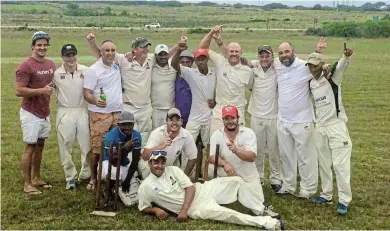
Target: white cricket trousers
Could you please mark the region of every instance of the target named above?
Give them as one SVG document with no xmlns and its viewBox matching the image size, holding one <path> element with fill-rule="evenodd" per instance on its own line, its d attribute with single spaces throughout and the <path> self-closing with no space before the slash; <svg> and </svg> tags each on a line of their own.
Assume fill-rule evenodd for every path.
<svg viewBox="0 0 390 231">
<path fill-rule="evenodd" d="M 223 106 L 216 105 L 214 109 L 212 110 L 219 110 L 221 112 L 217 114 L 214 114 L 214 111 L 213 112 L 213 116 L 211 120 L 210 131 L 210 137 L 213 133 L 213 132 L 219 129 L 223 129 L 224 127 L 223 121 L 222 118 L 222 110 Z M 245 121 L 245 108 L 237 108 L 237 109 L 239 113 L 239 125 L 244 126 L 245 126 L 246 122 Z"/>
<path fill-rule="evenodd" d="M 295 193 L 297 182 L 297 162 L 301 180 L 300 183 L 300 190 L 299 197 L 310 197 L 316 193 L 318 184 L 318 170 L 317 151 L 315 147 L 314 130 L 313 123 L 289 123 L 278 120 L 277 124 L 278 136 L 278 141 L 282 166 L 282 178 L 283 180 L 282 189 Z"/>
<path fill-rule="evenodd" d="M 211 118 L 210 121 L 209 121 L 205 123 L 200 123 L 196 121 L 188 121 L 186 128 L 192 135 L 196 143 L 197 138 L 200 133 L 202 141 L 202 142 L 204 146 L 208 146 L 206 145 L 209 144 L 210 138 L 210 128 Z"/>
<path fill-rule="evenodd" d="M 189 216 L 194 219 L 214 220 L 241 225 L 246 225 L 264 228 L 267 229 L 273 229 L 278 222 L 278 220 L 269 216 L 261 216 L 264 211 L 264 206 L 259 193 L 255 192 L 252 188 L 239 177 L 223 177 L 207 181 L 203 184 L 199 183 L 195 183 L 196 189 L 196 196 L 188 212 Z M 231 209 L 219 205 L 222 204 L 229 204 L 238 201 L 244 206 L 255 212 L 256 216 L 241 213 Z"/>
<path fill-rule="evenodd" d="M 339 202 L 347 206 L 352 199 L 352 195 L 350 183 L 350 164 L 352 148 L 352 144 L 346 124 L 341 121 L 339 123 L 323 126 L 316 126 L 315 133 L 316 144 L 319 154 L 319 160 L 320 174 L 322 185 L 322 190 L 321 197 L 331 201 L 332 198 L 333 186 L 332 163 L 336 175 L 336 179 L 338 190 Z"/>
<path fill-rule="evenodd" d="M 167 112 L 168 114 L 169 109 L 163 109 L 153 108 L 152 119 L 152 128 L 153 130 L 165 124 L 166 124 Z"/>
<path fill-rule="evenodd" d="M 79 179 L 90 179 L 90 169 L 88 161 L 88 154 L 91 149 L 90 137 L 89 120 L 88 112 L 87 108 L 72 108 L 58 107 L 57 111 L 56 122 L 57 137 L 61 161 L 65 174 L 66 181 L 72 180 L 76 179 L 77 171 L 74 164 L 72 160 L 72 149 L 74 141 L 76 137 L 80 146 L 81 152 L 81 168 L 79 176 Z"/>
<path fill-rule="evenodd" d="M 126 111 L 130 112 L 134 115 L 135 121 L 134 126 L 134 130 L 136 130 L 140 132 L 142 139 L 142 147 L 146 144 L 148 137 L 152 130 L 152 124 L 151 120 L 152 114 L 152 110 L 151 104 L 148 105 L 142 108 L 137 108 L 134 106 L 123 103 L 123 110 Z"/>
<path fill-rule="evenodd" d="M 237 176 L 239 177 L 242 179 L 257 193 L 261 201 L 264 202 L 264 196 L 262 187 L 257 177 L 255 178 L 257 179 L 247 179 L 241 178 L 241 176 Z M 209 180 L 214 179 L 214 166 L 216 165 L 210 164 L 208 166 L 208 174 Z M 223 167 L 218 167 L 217 172 L 217 177 L 230 177 L 232 176 L 228 176 Z"/>
<path fill-rule="evenodd" d="M 269 154 L 270 184 L 275 185 L 281 185 L 281 172 L 280 168 L 281 163 L 278 143 L 277 130 L 277 119 L 269 119 L 261 118 L 251 115 L 251 129 L 255 132 L 257 139 L 257 154 L 255 162 L 256 164 L 257 170 L 260 176 L 260 181 L 264 183 L 264 165 L 266 146 Z"/>
</svg>

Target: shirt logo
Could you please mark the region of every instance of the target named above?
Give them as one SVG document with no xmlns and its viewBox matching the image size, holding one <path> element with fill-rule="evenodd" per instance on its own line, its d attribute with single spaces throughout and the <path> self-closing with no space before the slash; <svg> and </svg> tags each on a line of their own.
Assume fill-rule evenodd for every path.
<svg viewBox="0 0 390 231">
<path fill-rule="evenodd" d="M 61 75 L 60 78 L 61 79 L 65 79 L 65 75 Z"/>
<path fill-rule="evenodd" d="M 348 141 L 342 143 L 344 144 L 342 145 L 347 146 L 348 145 Z"/>
<path fill-rule="evenodd" d="M 150 69 L 149 63 L 146 64 L 146 69 Z"/>
<path fill-rule="evenodd" d="M 173 186 L 177 181 L 171 176 L 170 175 L 170 179 L 172 183 Z"/>
<path fill-rule="evenodd" d="M 116 72 L 119 68 L 120 67 L 116 64 L 113 65 L 114 70 L 116 70 Z"/>
<path fill-rule="evenodd" d="M 227 73 L 223 73 L 223 76 L 226 77 L 227 77 Z"/>
<path fill-rule="evenodd" d="M 45 70 L 37 71 L 37 75 L 42 75 L 53 74 L 53 72 L 54 74 L 53 69 L 48 69 L 50 70 Z"/>
<path fill-rule="evenodd" d="M 159 193 L 160 190 L 156 187 L 157 188 L 155 188 L 152 190 L 156 193 Z"/>
<path fill-rule="evenodd" d="M 254 74 L 254 77 L 257 78 L 259 76 L 256 74 Z"/>
<path fill-rule="evenodd" d="M 306 131 L 310 130 L 309 126 L 305 125 L 307 126 L 304 126 L 304 130 Z"/>
<path fill-rule="evenodd" d="M 84 77 L 83 73 L 81 73 L 80 78 L 84 79 Z"/>
</svg>

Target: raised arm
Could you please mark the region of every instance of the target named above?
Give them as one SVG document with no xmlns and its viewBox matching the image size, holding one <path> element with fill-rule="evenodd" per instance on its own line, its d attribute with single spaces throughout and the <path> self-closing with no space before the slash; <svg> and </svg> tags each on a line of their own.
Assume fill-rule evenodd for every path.
<svg viewBox="0 0 390 231">
<path fill-rule="evenodd" d="M 228 53 L 228 51 L 227 47 L 222 40 L 221 33 L 222 32 L 218 32 L 213 34 L 213 37 L 216 43 L 220 49 L 222 55 L 226 57 Z"/>
<path fill-rule="evenodd" d="M 344 53 L 342 57 L 338 62 L 334 73 L 333 74 L 332 79 L 336 85 L 340 85 L 342 81 L 344 74 L 348 67 L 351 59 L 350 57 L 351 57 L 353 53 L 352 49 L 348 48 L 347 47 L 346 43 L 344 41 Z"/>
<path fill-rule="evenodd" d="M 96 44 L 96 37 L 94 31 L 94 27 L 92 26 L 90 34 L 88 34 L 87 39 L 88 42 L 91 48 L 91 49 L 93 56 L 97 58 L 98 60 L 101 56 L 100 50 L 99 48 Z"/>
<path fill-rule="evenodd" d="M 217 25 L 212 29 L 211 29 L 209 33 L 203 38 L 199 45 L 199 48 L 208 49 L 209 49 L 212 38 L 213 40 L 213 35 L 218 32 L 220 32 L 223 25 Z"/>
</svg>

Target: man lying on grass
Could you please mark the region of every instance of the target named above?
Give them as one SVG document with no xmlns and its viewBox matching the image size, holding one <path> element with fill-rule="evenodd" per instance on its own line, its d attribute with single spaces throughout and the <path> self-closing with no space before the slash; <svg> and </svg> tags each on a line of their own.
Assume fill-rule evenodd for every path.
<svg viewBox="0 0 390 231">
<path fill-rule="evenodd" d="M 206 219 L 219 221 L 241 225 L 246 225 L 264 228 L 274 230 L 284 230 L 284 225 L 282 221 L 270 216 L 262 216 L 264 212 L 264 206 L 259 195 L 246 183 L 239 177 L 225 177 L 213 179 L 202 184 L 198 182 L 193 184 L 180 168 L 173 166 L 166 166 L 166 151 L 153 151 L 149 159 L 148 163 L 150 167 L 151 173 L 141 184 L 138 191 L 139 199 L 138 209 L 145 213 L 154 214 L 161 219 L 167 219 L 168 213 L 157 207 L 152 207 L 152 202 L 159 206 L 179 215 L 177 217 L 177 221 L 187 221 L 189 217 L 196 219 Z M 228 208 L 220 206 L 220 204 L 229 204 L 234 202 L 238 199 L 241 204 L 250 209 L 257 215 L 253 216 L 244 214 Z"/>
</svg>

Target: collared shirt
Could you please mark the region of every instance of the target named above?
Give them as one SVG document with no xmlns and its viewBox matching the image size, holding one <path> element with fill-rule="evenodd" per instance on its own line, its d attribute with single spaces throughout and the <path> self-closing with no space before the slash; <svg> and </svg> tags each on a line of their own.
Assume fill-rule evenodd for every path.
<svg viewBox="0 0 390 231">
<path fill-rule="evenodd" d="M 91 90 L 93 90 L 93 96 L 98 99 L 100 98 L 100 88 L 102 88 L 106 96 L 107 101 L 107 106 L 103 108 L 95 105 L 89 104 L 88 110 L 95 112 L 101 113 L 105 113 L 118 112 L 122 110 L 122 98 L 121 81 L 121 77 L 118 65 L 114 64 L 110 66 L 106 66 L 102 61 L 101 57 L 96 63 L 91 66 L 88 70 L 84 72 L 84 88 Z"/>
<path fill-rule="evenodd" d="M 110 148 L 111 141 L 114 149 L 118 149 L 119 147 L 119 142 L 123 145 L 128 141 L 132 139 L 136 139 L 136 140 L 131 149 L 130 152 L 135 149 L 141 149 L 142 140 L 142 136 L 141 135 L 138 131 L 134 130 L 132 130 L 131 137 L 127 137 L 126 135 L 122 133 L 119 127 L 116 127 L 107 132 L 104 138 L 104 147 L 105 145 L 103 156 L 103 160 L 107 160 L 109 159 L 108 155 L 108 151 Z M 124 166 L 128 165 L 132 160 L 132 155 L 128 155 L 128 153 L 122 153 L 121 165 Z"/>
<path fill-rule="evenodd" d="M 220 157 L 229 163 L 233 168 L 237 175 L 241 177 L 245 181 L 251 181 L 259 179 L 259 175 L 256 166 L 255 162 L 251 162 L 245 161 L 241 159 L 228 148 L 227 143 L 230 143 L 229 139 L 223 129 L 219 129 L 214 132 L 211 137 L 210 142 L 210 156 L 216 155 L 216 145 L 219 144 L 220 146 Z M 234 141 L 235 144 L 238 150 L 245 151 L 249 151 L 254 152 L 257 156 L 257 141 L 256 136 L 253 130 L 244 126 L 240 126 L 239 131 Z"/>
<path fill-rule="evenodd" d="M 216 77 L 215 68 L 208 68 L 208 74 L 204 75 L 196 68 L 191 68 L 180 65 L 182 77 L 187 81 L 191 89 L 192 95 L 192 104 L 189 119 L 189 121 L 195 121 L 199 123 L 204 123 L 209 122 L 212 116 L 212 109 L 208 105 L 208 99 L 214 99 L 215 91 Z"/>
<path fill-rule="evenodd" d="M 321 76 L 317 81 L 314 77 L 310 82 L 310 89 L 314 99 L 315 105 L 316 124 L 320 126 L 324 126 L 339 122 L 340 120 L 346 123 L 347 122 L 347 118 L 343 105 L 342 107 L 341 87 L 341 83 L 343 78 L 343 74 L 347 68 L 349 64 L 350 58 L 343 56 L 339 61 L 337 65 L 335 73 L 330 81 L 323 76 Z M 337 103 L 339 111 L 337 111 L 336 103 Z"/>
<path fill-rule="evenodd" d="M 87 107 L 88 103 L 84 99 L 83 90 L 84 76 L 83 72 L 85 72 L 88 68 L 88 67 L 77 63 L 77 67 L 75 73 L 66 72 L 65 68 L 63 63 L 60 68 L 55 71 L 54 76 L 53 82 L 55 83 L 56 87 L 56 97 L 58 106 L 62 107 L 71 108 Z"/>
<path fill-rule="evenodd" d="M 138 207 L 139 211 L 152 207 L 152 202 L 170 211 L 178 214 L 181 210 L 184 203 L 185 193 L 185 188 L 187 188 L 194 185 L 188 177 L 184 173 L 181 169 L 175 166 L 166 166 L 164 172 L 160 177 L 156 177 L 153 173 L 149 174 L 147 178 L 142 182 L 138 190 L 139 202 Z"/>
<path fill-rule="evenodd" d="M 293 123 L 304 123 L 313 122 L 314 118 L 314 114 L 308 83 L 312 76 L 307 66 L 305 65 L 307 62 L 296 57 L 294 62 L 291 66 L 287 67 L 282 64 L 278 58 L 274 60 L 273 65 L 277 74 L 278 87 L 279 93 L 278 104 L 279 106 L 278 117 L 281 121 Z"/>
<path fill-rule="evenodd" d="M 152 68 L 155 63 L 155 59 L 154 54 L 149 54 L 142 66 L 134 59 L 131 63 L 127 59 L 123 54 L 117 54 L 117 63 L 119 64 L 120 70 L 122 77 L 122 86 L 124 90 L 123 97 L 123 102 L 128 102 L 132 104 L 137 108 L 143 108 L 151 103 L 150 94 L 151 96 L 151 90 Z"/>
<path fill-rule="evenodd" d="M 175 80 L 177 72 L 171 65 L 170 60 L 166 66 L 162 67 L 155 63 L 152 70 L 151 99 L 152 107 L 160 109 L 169 109 L 174 107 L 175 93 Z"/>
<path fill-rule="evenodd" d="M 263 69 L 259 64 L 259 60 L 253 60 L 252 63 L 254 67 L 253 69 L 254 73 L 253 77 L 250 81 L 248 88 L 252 89 L 252 93 L 248 107 L 248 111 L 250 114 L 259 118 L 267 118 L 265 119 L 277 118 L 278 110 L 278 100 L 277 81 L 277 77 L 275 69 L 271 66 L 265 73 Z"/>
<path fill-rule="evenodd" d="M 221 55 L 209 49 L 209 56 L 211 61 L 215 64 L 216 68 L 216 96 L 215 98 L 217 105 L 223 106 L 228 105 L 233 105 L 242 109 L 247 103 L 245 96 L 246 85 L 248 84 L 253 72 L 249 67 L 240 63 L 234 66 L 230 65 L 227 59 Z M 213 112 L 213 116 L 217 118 L 222 118 L 221 111 L 214 108 Z"/>
<path fill-rule="evenodd" d="M 173 139 L 171 144 L 164 149 L 163 150 L 167 152 L 167 157 L 166 166 L 172 166 L 177 157 L 182 153 L 190 160 L 197 159 L 197 149 L 193 137 L 189 131 L 181 127 L 178 135 Z M 165 124 L 152 131 L 144 148 L 150 149 L 158 145 L 163 142 L 168 135 L 167 130 L 167 125 Z"/>
</svg>

